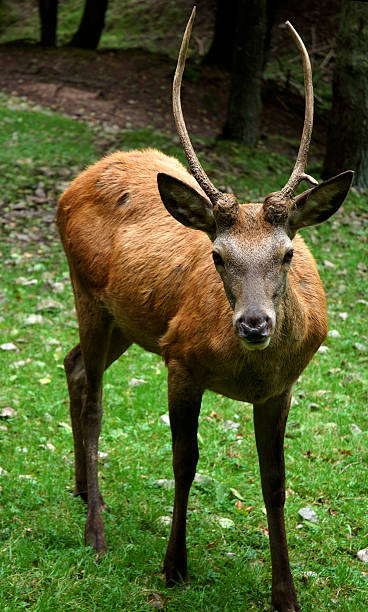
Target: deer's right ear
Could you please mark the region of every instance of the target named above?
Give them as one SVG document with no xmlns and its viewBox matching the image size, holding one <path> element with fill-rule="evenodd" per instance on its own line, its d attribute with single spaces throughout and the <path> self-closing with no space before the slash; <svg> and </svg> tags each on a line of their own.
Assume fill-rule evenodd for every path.
<svg viewBox="0 0 368 612">
<path fill-rule="evenodd" d="M 216 228 L 212 205 L 208 200 L 189 185 L 176 178 L 164 173 L 159 173 L 157 177 L 158 187 L 161 198 L 167 210 L 177 221 L 190 228 L 204 231 L 210 236 L 214 235 Z"/>
</svg>

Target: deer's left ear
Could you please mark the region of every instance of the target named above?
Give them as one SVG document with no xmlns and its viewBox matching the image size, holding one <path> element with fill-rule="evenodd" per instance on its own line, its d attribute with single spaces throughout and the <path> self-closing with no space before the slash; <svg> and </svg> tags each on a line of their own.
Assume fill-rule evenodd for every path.
<svg viewBox="0 0 368 612">
<path fill-rule="evenodd" d="M 306 191 L 295 198 L 288 220 L 289 232 L 292 237 L 302 227 L 315 225 L 323 222 L 335 213 L 342 204 L 349 191 L 353 178 L 354 172 L 349 170 L 325 181 L 319 185 Z"/>
</svg>

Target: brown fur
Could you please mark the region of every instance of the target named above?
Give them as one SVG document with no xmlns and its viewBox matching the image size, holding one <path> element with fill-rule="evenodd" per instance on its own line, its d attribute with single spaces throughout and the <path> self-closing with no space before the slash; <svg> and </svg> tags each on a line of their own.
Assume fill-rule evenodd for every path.
<svg viewBox="0 0 368 612">
<path fill-rule="evenodd" d="M 294 257 L 288 280 L 288 289 L 279 314 L 279 331 L 266 351 L 247 353 L 234 335 L 231 310 L 211 258 L 212 243 L 204 234 L 184 227 L 174 220 L 165 210 L 157 189 L 156 176 L 159 171 L 170 173 L 200 190 L 196 182 L 178 162 L 157 151 L 150 150 L 145 152 L 115 153 L 94 164 L 78 177 L 60 199 L 58 214 L 58 225 L 71 268 L 73 285 L 88 294 L 112 314 L 116 323 L 129 338 L 146 349 L 163 355 L 167 364 L 172 355 L 203 369 L 204 386 L 247 402 L 264 400 L 287 387 L 295 381 L 327 334 L 325 300 L 315 263 L 303 240 L 297 236 L 293 241 Z M 253 385 L 246 385 L 247 378 L 265 381 L 261 392 L 254 393 Z M 275 370 L 269 366 L 275 361 L 283 364 L 283 378 L 275 381 Z M 244 216 L 238 232 L 247 228 L 247 205 L 243 205 Z M 234 363 L 243 365 L 233 377 Z M 127 199 L 123 205 L 118 202 L 124 195 Z M 294 342 L 285 342 L 285 336 Z"/>
<path fill-rule="evenodd" d="M 293 239 L 294 256 L 288 272 L 286 288 L 278 303 L 275 327 L 271 342 L 265 350 L 248 350 L 234 332 L 233 315 L 222 281 L 212 261 L 212 243 L 206 234 L 181 225 L 166 211 L 157 187 L 157 173 L 165 173 L 184 182 L 205 197 L 199 186 L 178 161 L 154 150 L 112 153 L 77 176 L 60 200 L 57 215 L 58 226 L 69 264 L 79 322 L 80 342 L 65 359 L 75 448 L 76 493 L 88 501 L 85 539 L 101 553 L 106 549 L 102 516 L 103 501 L 97 485 L 97 447 L 101 421 L 102 373 L 133 342 L 163 357 L 168 367 L 170 420 L 172 430 L 176 489 L 173 521 L 164 568 L 169 585 L 186 576 L 185 520 L 188 495 L 198 457 L 196 430 L 202 392 L 209 389 L 235 399 L 253 403 L 257 446 L 260 460 L 263 493 L 269 521 L 273 575 L 272 604 L 274 610 L 297 612 L 298 608 L 289 566 L 283 515 L 284 491 L 283 436 L 290 403 L 292 386 L 326 336 L 327 326 L 325 298 L 314 260 L 302 239 L 297 236 Z M 277 266 L 283 257 L 282 248 L 291 239 L 264 212 L 262 204 L 235 205 L 236 211 L 227 224 L 225 211 L 217 212 L 221 232 L 219 244 L 224 252 L 236 249 L 242 257 L 237 269 L 234 261 L 234 278 L 247 298 L 257 294 L 259 281 L 246 271 L 255 266 Z M 271 260 L 265 264 L 262 259 L 269 251 Z M 248 274 L 246 282 L 240 282 L 244 273 Z"/>
</svg>

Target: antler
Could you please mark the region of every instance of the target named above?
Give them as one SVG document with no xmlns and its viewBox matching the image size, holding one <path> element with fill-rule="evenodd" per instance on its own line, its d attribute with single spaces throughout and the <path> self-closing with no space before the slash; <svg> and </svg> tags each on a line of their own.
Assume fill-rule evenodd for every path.
<svg viewBox="0 0 368 612">
<path fill-rule="evenodd" d="M 297 187 L 302 180 L 306 180 L 315 185 L 319 184 L 314 178 L 304 173 L 307 162 L 307 156 L 310 144 L 313 126 L 313 90 L 312 73 L 309 55 L 301 38 L 288 20 L 286 25 L 295 41 L 301 54 L 304 74 L 305 108 L 305 114 L 303 130 L 297 158 L 294 168 L 290 177 L 285 186 L 278 193 L 280 199 L 292 197 Z"/>
<path fill-rule="evenodd" d="M 216 189 L 204 171 L 198 159 L 191 142 L 188 134 L 183 116 L 181 104 L 181 85 L 192 26 L 195 18 L 196 6 L 194 6 L 184 34 L 181 46 L 179 53 L 177 65 L 173 83 L 173 113 L 178 134 L 180 139 L 191 171 L 197 181 L 211 201 L 214 205 L 225 195 Z"/>
</svg>

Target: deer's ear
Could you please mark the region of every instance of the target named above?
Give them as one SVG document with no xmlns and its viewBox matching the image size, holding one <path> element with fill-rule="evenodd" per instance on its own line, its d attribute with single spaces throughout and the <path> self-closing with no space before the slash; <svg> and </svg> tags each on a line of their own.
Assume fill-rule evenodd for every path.
<svg viewBox="0 0 368 612">
<path fill-rule="evenodd" d="M 290 234 L 293 235 L 302 227 L 315 225 L 323 222 L 335 213 L 342 204 L 349 191 L 353 178 L 354 172 L 349 170 L 327 180 L 313 188 L 308 190 L 296 197 L 288 219 Z"/>
<path fill-rule="evenodd" d="M 190 186 L 178 179 L 164 173 L 159 173 L 157 179 L 159 192 L 163 203 L 170 214 L 178 221 L 184 225 L 193 229 L 201 230 L 212 236 L 215 232 L 216 226 L 211 203 L 203 196 Z"/>
</svg>

